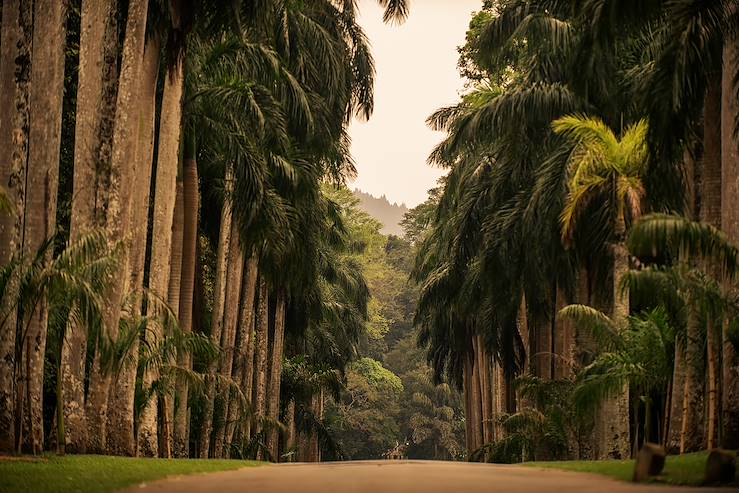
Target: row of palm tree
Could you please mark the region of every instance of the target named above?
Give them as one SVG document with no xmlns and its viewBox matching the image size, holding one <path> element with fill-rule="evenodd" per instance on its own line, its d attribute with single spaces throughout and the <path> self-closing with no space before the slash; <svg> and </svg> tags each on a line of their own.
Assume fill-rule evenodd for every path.
<svg viewBox="0 0 739 493">
<path fill-rule="evenodd" d="M 736 21 L 734 2 L 666 1 L 619 3 L 608 0 L 491 0 L 472 18 L 460 65 L 473 84 L 457 105 L 440 109 L 429 118 L 429 125 L 449 135 L 430 155 L 429 162 L 449 169 L 431 225 L 421 238 L 414 276 L 422 287 L 416 320 L 438 380 L 445 378 L 466 390 L 467 448 L 482 457 L 497 454 L 494 444 L 517 444 L 518 457 L 628 457 L 644 441 L 660 441 L 679 453 L 721 446 L 738 448 L 736 350 L 731 341 L 734 314 L 730 296 L 736 285 L 725 269 L 735 259 L 724 250 L 723 268 L 709 259 L 712 247 L 739 242 L 735 219 L 737 158 Z M 580 403 L 566 412 L 557 407 L 568 399 L 536 400 L 525 382 L 533 378 L 557 386 Z M 522 430 L 536 430 L 537 436 L 566 437 L 571 445 L 537 449 L 524 445 Z M 584 427 L 549 429 L 571 412 L 582 418 Z M 593 440 L 575 447 L 577 432 L 590 423 Z M 694 249 L 676 239 L 679 231 L 691 231 Z M 674 216 L 653 215 L 668 212 L 701 221 L 698 226 Z"/>
<path fill-rule="evenodd" d="M 0 43 L 0 171 L 4 194 L 0 223 L 1 305 L 0 352 L 0 451 L 39 453 L 54 443 L 58 451 L 170 457 L 224 457 L 242 455 L 276 460 L 304 443 L 302 457 L 318 460 L 323 393 L 339 380 L 366 321 L 367 287 L 352 257 L 357 249 L 346 231 L 344 212 L 327 196 L 326 183 L 340 184 L 354 172 L 346 129 L 351 118 L 371 116 L 374 69 L 368 43 L 356 19 L 358 6 L 352 0 L 210 2 L 80 0 L 3 1 Z M 403 0 L 381 0 L 386 21 L 402 21 L 409 9 Z M 283 356 L 305 364 L 287 366 L 312 375 L 283 386 Z M 67 162 L 63 150 L 73 147 L 73 158 Z"/>
</svg>

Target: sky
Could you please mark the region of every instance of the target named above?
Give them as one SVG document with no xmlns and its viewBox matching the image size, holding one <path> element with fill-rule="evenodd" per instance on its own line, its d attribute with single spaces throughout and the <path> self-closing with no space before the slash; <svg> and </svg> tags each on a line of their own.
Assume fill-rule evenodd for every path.
<svg viewBox="0 0 739 493">
<path fill-rule="evenodd" d="M 434 187 L 443 170 L 426 165 L 426 159 L 431 151 L 443 138 L 444 134 L 431 131 L 425 124 L 426 118 L 438 108 L 456 103 L 464 85 L 456 67 L 458 56 L 456 48 L 463 43 L 472 12 L 480 8 L 483 0 L 411 0 L 411 10 L 409 19 L 402 25 L 387 25 L 382 23 L 382 11 L 375 0 L 360 0 L 360 21 L 371 43 L 377 71 L 375 86 L 375 111 L 369 122 L 353 122 L 350 129 L 352 140 L 352 154 L 357 164 L 358 178 L 350 185 L 377 196 L 385 195 L 391 202 L 404 203 L 412 208 L 425 200 L 429 189 Z"/>
</svg>

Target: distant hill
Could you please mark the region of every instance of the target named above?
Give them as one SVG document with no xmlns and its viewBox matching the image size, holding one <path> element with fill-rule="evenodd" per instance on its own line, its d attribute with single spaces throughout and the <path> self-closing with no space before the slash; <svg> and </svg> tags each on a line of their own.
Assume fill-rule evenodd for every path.
<svg viewBox="0 0 739 493">
<path fill-rule="evenodd" d="M 373 196 L 358 189 L 354 189 L 353 193 L 359 200 L 359 207 L 379 221 L 383 224 L 382 234 L 393 234 L 399 236 L 403 236 L 403 231 L 400 225 L 404 215 L 408 210 L 405 204 L 390 203 L 384 195 L 379 198 Z"/>
</svg>

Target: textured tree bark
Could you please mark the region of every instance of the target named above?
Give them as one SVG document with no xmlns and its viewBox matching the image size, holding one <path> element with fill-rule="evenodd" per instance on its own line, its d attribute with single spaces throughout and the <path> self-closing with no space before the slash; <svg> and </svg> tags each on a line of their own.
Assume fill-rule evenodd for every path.
<svg viewBox="0 0 739 493">
<path fill-rule="evenodd" d="M 132 201 L 132 224 L 138 226 L 132 229 L 130 260 L 126 286 L 124 291 L 130 302 L 128 306 L 129 316 L 136 317 L 142 314 L 142 292 L 144 285 L 144 269 L 148 228 L 149 197 L 153 157 L 156 93 L 158 76 L 160 43 L 157 37 L 147 39 L 144 51 L 143 70 L 139 88 L 138 103 L 140 108 L 137 140 L 136 171 Z M 134 432 L 134 407 L 135 387 L 139 350 L 139 341 L 137 336 L 129 349 L 129 361 L 122 366 L 109 394 L 107 420 L 107 452 L 114 455 L 134 456 L 137 452 L 137 444 Z"/>
<path fill-rule="evenodd" d="M 492 404 L 488 405 L 490 397 L 489 366 L 487 362 L 488 358 L 488 354 L 481 335 L 476 335 L 476 364 L 479 369 L 478 373 L 480 390 L 481 426 L 482 433 L 481 438 L 481 445 L 492 442 Z"/>
<path fill-rule="evenodd" d="M 734 87 L 733 79 L 739 68 L 739 37 L 732 35 L 725 40 L 723 55 L 723 63 L 721 121 L 722 143 L 721 159 L 722 163 L 721 216 L 721 228 L 735 245 L 739 242 L 739 179 L 739 141 L 734 133 L 734 120 L 739 111 L 739 103 Z M 739 358 L 728 337 L 728 320 L 724 324 L 722 347 L 723 356 L 722 361 L 722 446 L 729 449 L 739 448 Z M 735 5 L 732 9 L 737 10 Z"/>
<path fill-rule="evenodd" d="M 220 344 L 221 336 L 223 330 L 225 298 L 226 294 L 226 273 L 228 253 L 231 242 L 231 233 L 232 213 L 230 195 L 233 189 L 233 170 L 232 165 L 228 165 L 225 174 L 225 182 L 226 194 L 222 207 L 219 238 L 216 257 L 216 276 L 214 290 L 214 304 L 212 318 L 211 343 Z M 208 458 L 211 434 L 213 425 L 213 417 L 216 387 L 216 380 L 215 375 L 218 368 L 218 361 L 214 361 L 209 365 L 206 383 L 206 401 L 201 428 L 199 446 L 199 454 L 201 458 Z"/>
<path fill-rule="evenodd" d="M 287 422 L 286 426 L 288 431 L 286 443 L 286 452 L 290 454 L 289 462 L 293 462 L 297 459 L 295 458 L 296 450 L 295 451 L 296 444 L 296 439 L 297 435 L 296 431 L 295 412 L 295 401 L 291 399 L 287 406 L 286 411 L 286 415 Z"/>
<path fill-rule="evenodd" d="M 32 39 L 32 3 L 20 0 L 5 0 L 3 6 L 2 25 L 0 33 L 0 119 L 0 181 L 14 209 L 12 214 L 0 213 L 0 265 L 6 265 L 21 247 L 24 216 L 25 187 L 28 152 L 29 116 L 30 54 Z M 0 328 L 0 452 L 11 452 L 15 449 L 17 423 L 15 418 L 16 392 L 23 382 L 18 382 L 20 359 L 16 353 L 17 313 L 11 306 L 1 305 L 4 322 Z M 11 293 L 18 289 L 21 280 L 17 275 L 9 280 L 8 289 Z"/>
<path fill-rule="evenodd" d="M 199 202 L 198 173 L 194 150 L 187 152 L 184 162 L 183 193 L 183 207 L 184 217 L 181 285 L 179 311 L 179 320 L 181 329 L 187 333 L 192 332 L 193 299 L 197 253 L 198 214 Z M 188 399 L 188 382 L 184 380 L 178 380 L 176 389 L 177 403 L 174 420 L 174 456 L 182 458 L 188 456 L 188 432 L 187 421 Z M 178 364 L 190 369 L 192 365 L 190 354 L 179 354 L 178 359 Z"/>
<path fill-rule="evenodd" d="M 180 168 L 177 178 L 175 196 L 175 202 L 173 214 L 169 283 L 167 299 L 170 308 L 175 314 L 179 314 L 182 262 L 184 217 L 182 172 Z M 159 457 L 171 458 L 173 450 L 174 408 L 174 395 L 167 394 L 163 397 L 164 411 L 160 417 L 161 429 L 159 435 Z M 172 360 L 170 364 L 176 364 Z"/>
<path fill-rule="evenodd" d="M 262 278 L 260 284 L 258 303 L 258 311 L 256 323 L 256 330 L 255 337 L 256 341 L 255 368 L 256 376 L 255 391 L 255 418 L 254 435 L 259 435 L 264 430 L 263 423 L 265 415 L 266 405 L 267 364 L 269 341 L 269 323 L 268 314 L 269 302 L 268 295 L 269 291 L 266 281 Z M 264 457 L 261 449 L 257 456 L 259 460 Z"/>
<path fill-rule="evenodd" d="M 226 286 L 226 296 L 224 310 L 224 321 L 220 344 L 223 351 L 219 366 L 219 372 L 222 378 L 231 380 L 235 347 L 236 327 L 240 310 L 240 297 L 243 280 L 243 270 L 245 261 L 238 229 L 238 221 L 233 221 L 231 225 L 232 229 L 230 241 Z M 224 456 L 224 449 L 226 421 L 230 390 L 230 384 L 224 383 L 219 386 L 219 394 L 222 399 L 222 405 L 217 408 L 218 412 L 214 419 L 214 457 L 220 458 Z"/>
<path fill-rule="evenodd" d="M 254 314 L 249 322 L 252 326 L 247 343 L 246 355 L 244 365 L 242 385 L 243 393 L 253 411 L 255 402 L 254 393 L 254 380 L 256 360 L 255 361 L 256 347 L 256 335 L 255 331 L 256 321 L 256 309 Z M 243 438 L 248 441 L 252 435 L 252 418 L 246 420 L 243 426 Z M 257 256 L 255 270 L 258 270 L 258 258 Z"/>
<path fill-rule="evenodd" d="M 469 455 L 474 449 L 474 439 L 472 431 L 473 427 L 472 418 L 472 367 L 470 358 L 465 358 L 463 368 L 463 390 L 465 418 L 465 443 Z"/>
<path fill-rule="evenodd" d="M 553 322 L 548 324 L 541 324 L 537 326 L 535 330 L 536 338 L 536 366 L 537 376 L 548 380 L 552 378 L 552 330 Z"/>
<path fill-rule="evenodd" d="M 495 362 L 494 369 L 495 388 L 494 390 L 496 403 L 495 408 L 496 415 L 499 416 L 508 413 L 509 409 L 507 383 L 503 369 L 499 362 Z M 501 425 L 496 423 L 496 440 L 500 440 L 505 438 L 505 434 Z"/>
<path fill-rule="evenodd" d="M 274 319 L 274 335 L 272 345 L 269 380 L 269 387 L 267 409 L 267 414 L 272 423 L 268 429 L 267 438 L 267 447 L 274 461 L 279 463 L 279 430 L 275 424 L 279 420 L 281 375 L 286 311 L 286 294 L 284 289 L 278 289 L 277 294 Z"/>
<path fill-rule="evenodd" d="M 478 362 L 478 353 L 480 349 L 475 336 L 472 336 L 472 350 L 467 357 L 471 359 L 472 371 L 472 390 L 471 394 L 472 400 L 472 412 L 471 416 L 472 426 L 473 451 L 481 447 L 483 443 L 482 416 L 480 377 L 480 370 Z"/>
<path fill-rule="evenodd" d="M 671 388 L 668 424 L 667 433 L 665 433 L 665 447 L 667 452 L 671 454 L 678 453 L 680 449 L 683 413 L 683 402 L 685 382 L 685 350 L 683 341 L 677 340 L 675 347 L 675 353 L 673 374 Z"/>
<path fill-rule="evenodd" d="M 709 82 L 704 104 L 704 120 L 703 153 L 701 171 L 700 220 L 717 228 L 721 227 L 721 117 L 721 73 L 710 74 Z M 717 394 L 718 380 L 718 349 L 713 328 L 720 326 L 720 320 L 716 323 L 708 314 L 706 331 L 707 369 L 706 373 L 708 394 L 706 404 L 706 438 L 709 450 L 716 447 Z M 702 340 L 698 339 L 698 348 L 688 348 L 688 353 L 702 353 Z M 694 384 L 702 384 L 702 374 L 698 374 Z M 703 395 L 703 385 L 698 385 L 699 394 Z M 714 270 L 713 274 L 719 279 L 720 272 Z M 699 447 L 703 448 L 703 439 Z M 701 377 L 700 383 L 696 380 Z M 699 424 L 703 425 L 700 419 Z"/>
<path fill-rule="evenodd" d="M 703 441 L 703 388 L 704 380 L 703 343 L 700 316 L 698 312 L 697 301 L 691 298 L 688 302 L 687 338 L 685 356 L 685 377 L 683 389 L 683 399 L 680 444 L 680 453 L 692 452 L 702 449 Z"/>
<path fill-rule="evenodd" d="M 64 53 L 66 29 L 67 1 L 37 0 L 34 5 L 34 20 L 30 96 L 30 127 L 23 249 L 30 255 L 35 255 L 39 248 L 55 231 L 56 210 L 61 134 L 62 102 L 64 78 Z M 43 451 L 43 383 L 48 314 L 47 300 L 43 297 L 29 317 L 25 341 L 26 347 L 27 388 L 30 432 L 28 437 L 31 450 L 35 455 Z"/>
<path fill-rule="evenodd" d="M 158 138 L 159 143 L 156 169 L 149 287 L 152 292 L 166 300 L 169 292 L 170 263 L 172 259 L 172 229 L 176 196 L 176 188 L 181 132 L 183 87 L 184 87 L 184 64 L 176 63 L 166 72 Z M 139 455 L 155 457 L 161 452 L 165 457 L 170 453 L 172 440 L 171 433 L 165 432 L 162 442 L 167 448 L 162 451 L 158 451 L 157 419 L 158 407 L 156 399 L 152 399 L 143 410 L 139 425 Z M 164 397 L 165 409 L 161 411 L 165 425 L 173 414 L 171 398 Z M 147 338 L 151 338 L 149 343 L 155 344 L 166 335 L 155 329 L 147 331 Z M 154 370 L 144 373 L 144 383 L 147 387 L 159 377 Z M 179 299 L 179 291 L 175 296 Z M 177 306 L 173 309 L 177 314 Z"/>
<path fill-rule="evenodd" d="M 249 378 L 249 385 L 245 385 L 245 376 L 248 368 L 253 368 L 252 362 L 254 353 L 254 338 L 252 334 L 254 329 L 256 284 L 258 272 L 258 259 L 256 255 L 252 254 L 246 264 L 243 280 L 240 311 L 232 374 L 232 379 L 241 385 L 242 392 L 246 400 L 251 401 L 251 378 Z M 232 397 L 228 400 L 228 411 L 225 434 L 225 444 L 228 449 L 232 443 L 242 404 Z"/>
<path fill-rule="evenodd" d="M 78 81 L 75 140 L 74 191 L 73 196 L 70 235 L 71 242 L 96 228 L 102 228 L 105 224 L 105 212 L 102 208 L 104 203 L 106 178 L 105 171 L 109 170 L 117 86 L 117 7 L 114 1 L 108 0 L 97 2 L 85 0 L 82 5 L 81 20 L 80 58 Z M 87 446 L 87 425 L 85 413 L 85 394 L 84 390 L 87 332 L 85 328 L 71 324 L 67 330 L 62 350 L 61 370 L 62 374 L 66 447 L 67 451 L 74 453 L 85 453 Z"/>
<path fill-rule="evenodd" d="M 564 291 L 559 284 L 556 289 L 555 331 L 554 336 L 554 358 L 553 362 L 554 370 L 553 378 L 558 379 L 563 379 L 570 378 L 573 372 L 572 370 L 574 343 L 574 328 L 572 322 L 566 319 L 556 317 L 560 310 L 569 304 Z"/>
<path fill-rule="evenodd" d="M 117 94 L 115 119 L 109 177 L 105 226 L 111 245 L 116 245 L 126 239 L 130 231 L 132 192 L 136 171 L 136 163 L 139 127 L 135 111 L 138 106 L 138 91 L 142 74 L 148 2 L 144 0 L 129 0 L 126 29 Z M 90 377 L 89 392 L 85 411 L 88 424 L 88 452 L 104 452 L 107 441 L 108 400 L 111 384 L 111 376 L 109 371 L 100 367 L 100 360 L 96 357 Z M 106 333 L 104 337 L 117 339 L 123 295 L 128 274 L 129 252 L 124 247 L 120 259 L 120 265 L 110 282 L 103 319 Z"/>
<path fill-rule="evenodd" d="M 175 193 L 175 198 L 172 227 L 169 282 L 167 299 L 170 307 L 175 314 L 179 314 L 180 302 L 181 280 L 183 257 L 183 246 L 184 224 L 185 217 L 184 212 L 184 187 L 180 172 L 176 182 Z"/>
<path fill-rule="evenodd" d="M 603 432 L 599 449 L 599 456 L 603 459 L 625 459 L 630 457 L 630 424 L 629 391 L 626 384 L 622 391 L 615 397 L 606 400 L 601 407 L 600 417 Z M 613 246 L 613 303 L 612 320 L 623 321 L 629 314 L 629 304 L 628 293 L 620 293 L 619 281 L 628 270 L 628 253 L 624 245 L 616 242 Z M 623 234 L 617 234 L 620 238 Z"/>
</svg>

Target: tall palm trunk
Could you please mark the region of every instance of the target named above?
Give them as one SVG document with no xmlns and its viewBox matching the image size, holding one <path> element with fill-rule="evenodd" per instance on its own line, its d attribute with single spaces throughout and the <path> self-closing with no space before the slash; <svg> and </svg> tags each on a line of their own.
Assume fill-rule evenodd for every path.
<svg viewBox="0 0 739 493">
<path fill-rule="evenodd" d="M 23 240 L 23 249 L 33 256 L 44 241 L 54 233 L 55 227 L 61 133 L 62 102 L 64 79 L 64 53 L 66 30 L 67 3 L 51 0 L 37 0 L 34 5 L 34 28 L 31 69 L 29 146 Z M 48 314 L 47 300 L 42 297 L 30 317 L 25 338 L 26 347 L 27 389 L 29 417 L 29 443 L 34 455 L 43 450 L 43 383 Z"/>
<path fill-rule="evenodd" d="M 254 409 L 255 411 L 255 422 L 254 435 L 259 435 L 264 430 L 263 423 L 265 417 L 267 378 L 267 365 L 269 342 L 269 321 L 268 316 L 269 310 L 268 287 L 266 281 L 262 278 L 260 284 L 255 338 L 256 342 L 255 351 L 255 368 L 256 376 Z M 263 457 L 262 451 L 260 450 L 257 457 L 259 458 Z"/>
<path fill-rule="evenodd" d="M 222 405 L 217 407 L 217 413 L 214 417 L 214 457 L 223 458 L 228 400 L 230 385 L 224 382 L 231 379 L 232 373 L 236 332 L 236 327 L 240 310 L 240 293 L 243 282 L 244 257 L 238 230 L 238 221 L 232 221 L 231 241 L 227 263 L 226 296 L 224 310 L 224 320 L 220 343 L 223 351 L 219 367 L 219 371 L 224 383 L 219 386 L 219 396 L 222 396 Z"/>
<path fill-rule="evenodd" d="M 291 454 L 289 461 L 293 463 L 296 459 L 295 456 L 296 450 L 295 452 L 297 433 L 295 415 L 295 400 L 290 400 L 286 407 L 287 423 L 286 427 L 287 429 L 287 437 L 285 446 L 286 452 Z"/>
<path fill-rule="evenodd" d="M 154 201 L 149 288 L 156 295 L 167 300 L 169 289 L 170 265 L 172 259 L 172 225 L 173 225 L 182 118 L 182 104 L 184 81 L 184 64 L 176 60 L 166 73 L 158 137 L 159 143 L 157 158 Z M 143 410 L 139 425 L 139 455 L 154 457 L 158 455 L 157 413 L 158 401 L 153 397 Z M 146 332 L 151 344 L 155 344 L 165 336 L 156 327 Z M 164 424 L 173 413 L 170 399 L 164 398 L 165 408 L 161 411 Z M 159 377 L 153 369 L 144 373 L 144 384 L 147 388 Z M 165 456 L 171 448 L 171 434 L 166 432 L 162 442 L 167 446 L 162 452 Z"/>
<path fill-rule="evenodd" d="M 255 328 L 256 328 L 256 309 L 254 314 L 249 322 L 252 327 L 250 331 L 246 347 L 246 353 L 244 361 L 243 377 L 242 382 L 242 387 L 245 398 L 249 400 L 250 407 L 254 409 L 255 400 L 254 395 L 254 387 L 256 359 L 256 350 L 257 344 Z M 242 434 L 244 439 L 248 441 L 252 436 L 252 419 L 247 419 L 244 424 L 244 428 Z M 255 271 L 258 271 L 258 256 L 255 254 Z"/>
<path fill-rule="evenodd" d="M 465 442 L 469 455 L 474 449 L 473 425 L 472 412 L 472 387 L 473 383 L 472 378 L 472 368 L 471 359 L 465 356 L 463 368 L 463 394 L 464 402 L 465 424 Z"/>
<path fill-rule="evenodd" d="M 138 120 L 134 116 L 139 100 L 139 89 L 142 72 L 148 2 L 144 0 L 129 0 L 128 11 L 116 102 L 116 113 L 113 134 L 113 141 L 106 198 L 107 210 L 105 225 L 111 245 L 116 245 L 126 239 L 130 231 L 132 191 L 137 170 L 136 162 L 139 131 Z M 90 377 L 89 392 L 85 411 L 88 424 L 88 452 L 103 452 L 107 441 L 107 430 L 108 400 L 111 384 L 111 375 L 107 369 L 101 367 L 100 358 L 96 356 Z M 121 255 L 120 266 L 110 280 L 103 317 L 106 333 L 103 338 L 117 339 L 121 308 L 128 271 L 129 253 L 124 247 Z"/>
<path fill-rule="evenodd" d="M 687 335 L 685 357 L 685 377 L 683 389 L 683 397 L 680 446 L 680 453 L 692 452 L 702 449 L 703 441 L 703 404 L 702 400 L 704 379 L 703 348 L 703 341 L 700 315 L 696 300 L 689 298 L 688 307 Z"/>
<path fill-rule="evenodd" d="M 144 52 L 143 69 L 137 101 L 141 110 L 139 114 L 139 129 L 136 160 L 136 172 L 132 201 L 132 224 L 138 226 L 132 229 L 131 249 L 127 280 L 127 286 L 124 291 L 130 299 L 131 316 L 135 317 L 141 314 L 148 226 L 149 198 L 153 158 L 156 92 L 158 78 L 160 43 L 157 37 L 147 39 Z M 122 366 L 109 394 L 107 420 L 107 452 L 114 455 L 134 456 L 137 450 L 134 432 L 134 403 L 139 350 L 139 337 L 133 337 L 131 346 L 128 350 L 129 360 Z"/>
<path fill-rule="evenodd" d="M 668 453 L 675 453 L 679 452 L 682 432 L 683 408 L 685 381 L 685 347 L 684 342 L 678 339 L 675 345 L 675 354 L 671 387 L 669 412 L 667 432 L 665 435 L 665 447 Z"/>
<path fill-rule="evenodd" d="M 707 335 L 707 372 L 708 386 L 707 407 L 706 411 L 707 415 L 706 424 L 706 449 L 711 450 L 716 448 L 718 409 L 718 378 L 717 373 L 718 365 L 717 348 L 715 332 L 715 325 L 713 320 L 709 319 L 706 327 Z"/>
<path fill-rule="evenodd" d="M 178 169 L 173 216 L 169 284 L 167 301 L 174 314 L 179 314 L 181 281 L 184 217 L 182 172 L 180 164 Z M 160 416 L 161 429 L 159 435 L 159 457 L 171 458 L 173 449 L 174 395 L 167 394 L 163 396 L 164 408 Z"/>
<path fill-rule="evenodd" d="M 472 352 L 467 355 L 471 359 L 472 373 L 472 385 L 471 398 L 472 414 L 467 418 L 472 420 L 472 435 L 473 451 L 479 448 L 483 445 L 482 414 L 482 393 L 480 385 L 481 380 L 480 373 L 480 368 L 478 362 L 478 355 L 480 348 L 475 336 L 472 337 Z"/>
<path fill-rule="evenodd" d="M 24 216 L 23 204 L 25 195 L 29 125 L 30 120 L 29 109 L 30 54 L 32 39 L 32 3 L 20 0 L 4 0 L 0 36 L 0 123 L 0 181 L 14 209 L 12 213 L 0 213 L 0 264 L 6 265 L 21 246 Z M 1 306 L 4 323 L 0 327 L 0 452 L 11 452 L 15 446 L 16 419 L 15 412 L 20 360 L 15 350 L 20 341 L 17 337 L 17 313 L 9 304 Z M 20 281 L 17 275 L 9 280 L 8 290 L 12 292 L 18 289 Z"/>
<path fill-rule="evenodd" d="M 701 220 L 717 228 L 721 227 L 721 87 L 721 73 L 710 74 L 708 87 L 704 102 L 704 115 L 703 156 L 701 170 L 701 198 L 699 215 Z M 714 325 L 710 311 L 706 313 L 707 331 L 707 374 L 701 371 L 695 371 L 695 365 L 690 364 L 691 359 L 700 364 L 704 353 L 702 334 L 688 334 L 687 358 L 688 362 L 688 383 L 691 387 L 690 408 L 696 416 L 695 420 L 703 432 L 703 416 L 706 416 L 707 426 L 705 430 L 708 434 L 708 443 L 715 445 L 715 427 L 717 411 L 716 393 L 717 381 L 716 362 L 714 358 L 716 351 L 713 329 Z M 698 450 L 704 448 L 704 433 L 695 433 L 693 443 L 687 443 L 688 449 Z M 707 407 L 703 403 L 704 383 L 707 377 L 709 393 Z"/>
<path fill-rule="evenodd" d="M 80 68 L 78 78 L 75 143 L 74 188 L 72 207 L 70 238 L 72 242 L 93 229 L 104 227 L 104 213 L 101 209 L 105 192 L 106 177 L 98 174 L 108 166 L 99 166 L 98 162 L 105 162 L 109 167 L 117 85 L 117 10 L 115 2 L 108 0 L 97 2 L 85 0 L 82 5 L 80 49 Z M 87 342 L 87 330 L 71 321 L 71 325 L 66 332 L 61 353 L 62 397 L 64 412 L 66 448 L 71 453 L 85 453 L 87 446 L 87 425 L 85 413 L 85 366 Z"/>
<path fill-rule="evenodd" d="M 480 392 L 480 412 L 481 428 L 482 432 L 481 437 L 481 446 L 492 441 L 491 435 L 492 435 L 491 429 L 492 423 L 491 408 L 488 407 L 488 400 L 490 396 L 489 377 L 489 368 L 487 364 L 488 355 L 481 335 L 475 336 L 476 344 L 476 366 L 479 368 L 478 373 Z"/>
<path fill-rule="evenodd" d="M 181 285 L 179 311 L 179 318 L 180 326 L 184 333 L 192 332 L 193 299 L 197 250 L 198 215 L 199 201 L 198 174 L 193 142 L 189 142 L 185 151 L 183 186 L 183 207 L 184 217 Z M 188 382 L 181 378 L 176 385 L 177 404 L 174 421 L 174 457 L 188 457 L 188 425 L 187 421 L 188 399 Z M 178 354 L 178 365 L 190 368 L 192 363 L 189 354 Z"/>
<path fill-rule="evenodd" d="M 555 316 L 555 330 L 553 336 L 554 359 L 553 362 L 554 369 L 552 378 L 559 379 L 569 378 L 572 374 L 572 365 L 574 342 L 574 328 L 572 322 L 565 318 L 558 318 L 557 313 L 568 304 L 564 291 L 558 282 L 556 290 Z"/>
<path fill-rule="evenodd" d="M 272 423 L 268 431 L 266 445 L 274 461 L 279 463 L 279 430 L 275 425 L 279 420 L 281 375 L 286 311 L 286 294 L 284 289 L 278 289 L 276 300 L 274 324 L 274 334 L 273 338 L 269 380 L 269 385 L 267 409 L 267 414 Z"/>
<path fill-rule="evenodd" d="M 721 228 L 733 243 L 739 243 L 739 182 L 739 140 L 734 132 L 735 117 L 739 112 L 739 103 L 734 84 L 734 78 L 739 68 L 739 37 L 735 34 L 725 40 L 723 59 L 721 122 L 722 143 L 721 158 L 722 165 L 721 216 Z M 722 341 L 722 403 L 721 407 L 722 437 L 722 446 L 731 449 L 739 448 L 739 358 L 728 336 L 729 324 L 725 320 Z"/>
<path fill-rule="evenodd" d="M 617 396 L 606 400 L 602 405 L 599 419 L 601 420 L 602 432 L 599 449 L 600 458 L 624 459 L 629 457 L 631 449 L 630 436 L 630 417 L 629 394 L 628 385 L 624 386 Z M 622 293 L 619 284 L 620 280 L 628 271 L 629 266 L 628 253 L 623 243 L 619 241 L 613 244 L 613 285 L 612 292 L 613 300 L 612 319 L 621 321 L 626 319 L 629 314 L 629 304 L 628 293 Z M 625 229 L 621 218 L 618 219 L 619 224 L 616 228 L 616 237 L 620 239 L 625 236 Z"/>
<path fill-rule="evenodd" d="M 256 284 L 258 272 L 258 258 L 256 254 L 252 254 L 247 262 L 243 279 L 240 313 L 235 348 L 232 376 L 233 381 L 240 384 L 244 398 L 251 401 L 251 377 L 254 373 L 249 374 L 249 384 L 244 383 L 248 367 L 253 369 L 254 341 L 253 333 L 255 318 L 255 306 Z M 228 402 L 228 410 L 225 434 L 225 444 L 227 448 L 232 442 L 241 405 L 232 395 Z"/>
<path fill-rule="evenodd" d="M 220 344 L 221 336 L 223 329 L 225 299 L 226 295 L 226 272 L 232 229 L 231 225 L 232 221 L 231 193 L 233 189 L 233 170 L 232 165 L 228 165 L 225 172 L 225 195 L 221 215 L 219 239 L 216 256 L 216 274 L 214 290 L 214 301 L 210 339 L 215 344 Z M 206 399 L 201 426 L 199 448 L 199 458 L 207 458 L 210 447 L 210 441 L 213 423 L 213 417 L 216 388 L 216 380 L 215 375 L 218 368 L 218 361 L 214 361 L 209 364 L 206 385 Z"/>
</svg>

